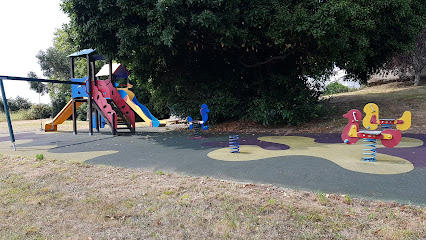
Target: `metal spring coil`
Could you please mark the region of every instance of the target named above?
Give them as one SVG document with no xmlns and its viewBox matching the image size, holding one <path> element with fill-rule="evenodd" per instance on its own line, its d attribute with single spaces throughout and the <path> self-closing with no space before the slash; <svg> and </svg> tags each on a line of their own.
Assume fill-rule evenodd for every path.
<svg viewBox="0 0 426 240">
<path fill-rule="evenodd" d="M 194 133 L 194 137 L 199 138 L 201 138 L 201 124 L 197 123 L 193 123 L 193 127 L 195 132 Z"/>
<path fill-rule="evenodd" d="M 362 145 L 365 147 L 372 147 L 370 148 L 365 148 L 363 149 L 364 151 L 363 155 L 368 155 L 363 157 L 363 161 L 372 162 L 376 162 L 376 152 L 377 154 L 376 147 L 376 139 L 371 139 L 363 138 L 363 142 L 365 142 L 366 143 Z"/>
<path fill-rule="evenodd" d="M 392 126 L 392 124 L 381 124 L 382 129 L 390 129 Z"/>
<path fill-rule="evenodd" d="M 229 144 L 230 152 L 233 153 L 237 153 L 241 152 L 239 150 L 239 136 L 237 135 L 229 135 Z"/>
</svg>

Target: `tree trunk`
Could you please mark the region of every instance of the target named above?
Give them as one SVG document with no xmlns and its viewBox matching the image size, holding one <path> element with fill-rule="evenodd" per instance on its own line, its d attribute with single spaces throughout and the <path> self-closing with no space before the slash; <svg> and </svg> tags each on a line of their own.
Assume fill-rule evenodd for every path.
<svg viewBox="0 0 426 240">
<path fill-rule="evenodd" d="M 420 72 L 416 72 L 414 78 L 414 86 L 419 86 L 420 84 L 421 77 L 420 76 Z"/>
</svg>

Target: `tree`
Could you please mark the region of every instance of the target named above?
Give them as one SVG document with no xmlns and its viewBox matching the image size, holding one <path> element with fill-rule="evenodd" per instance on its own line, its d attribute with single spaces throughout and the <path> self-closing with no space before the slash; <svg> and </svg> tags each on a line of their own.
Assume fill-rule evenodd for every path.
<svg viewBox="0 0 426 240">
<path fill-rule="evenodd" d="M 37 82 L 31 81 L 29 82 L 30 88 L 30 89 L 40 94 L 40 95 L 44 95 L 44 94 L 48 93 L 48 87 L 44 84 L 41 82 Z M 30 78 L 35 78 L 37 79 L 38 77 L 35 72 L 31 71 L 26 75 Z"/>
<path fill-rule="evenodd" d="M 38 58 L 40 66 L 45 76 L 51 79 L 62 80 L 67 80 L 69 77 L 69 67 L 67 59 L 67 53 L 61 51 L 54 47 L 50 47 L 45 51 L 40 50 L 36 57 Z M 70 85 L 66 84 L 52 84 L 48 84 L 49 91 L 49 95 L 51 100 L 52 106 L 52 111 L 55 116 L 63 107 L 64 107 L 71 96 L 71 89 Z"/>
<path fill-rule="evenodd" d="M 66 52 L 63 52 L 58 49 L 54 47 L 50 47 L 45 51 L 40 50 L 36 57 L 38 58 L 40 66 L 42 70 L 44 75 L 50 78 L 55 78 L 59 80 L 64 80 L 69 78 L 69 62 L 67 58 Z"/>
<path fill-rule="evenodd" d="M 55 32 L 55 36 L 53 40 L 53 46 L 45 50 L 40 50 L 36 56 L 44 75 L 50 79 L 63 80 L 70 80 L 70 71 L 68 55 L 76 51 L 77 47 L 70 36 L 72 33 L 72 29 L 66 24 Z M 54 116 L 64 107 L 71 97 L 71 88 L 69 84 L 48 84 L 47 86 L 52 105 Z M 85 59 L 76 60 L 76 69 L 75 67 L 76 76 L 80 76 L 82 77 L 86 75 L 86 63 Z"/>
<path fill-rule="evenodd" d="M 426 68 L 426 25 L 425 25 L 422 32 L 416 37 L 414 48 L 410 51 L 396 56 L 392 58 L 392 60 L 385 64 L 384 69 L 396 73 L 402 77 L 406 77 L 407 73 L 413 73 L 414 77 L 414 86 L 422 85 L 424 82 L 421 78 L 421 74 Z"/>
<path fill-rule="evenodd" d="M 77 35 L 73 38 L 81 48 L 95 48 L 108 57 L 114 57 L 131 68 L 138 79 L 145 79 L 148 83 L 154 106 L 160 111 L 172 107 L 187 115 L 205 101 L 214 107 L 211 116 L 215 121 L 246 118 L 269 124 L 280 122 L 297 123 L 318 116 L 318 93 L 307 86 L 307 77 L 319 79 L 331 71 L 335 65 L 364 81 L 376 69 L 380 67 L 396 53 L 407 49 L 425 23 L 425 3 L 420 0 L 337 0 L 324 1 L 240 0 L 188 1 L 169 0 L 155 1 L 151 0 L 131 1 L 109 0 L 63 0 L 62 8 L 71 17 L 71 25 Z"/>
<path fill-rule="evenodd" d="M 415 47 L 413 52 L 412 53 L 412 65 L 415 75 L 414 85 L 416 86 L 421 84 L 422 83 L 421 79 L 421 75 L 422 71 L 426 68 L 426 24 L 421 33 L 420 33 L 416 39 Z"/>
</svg>

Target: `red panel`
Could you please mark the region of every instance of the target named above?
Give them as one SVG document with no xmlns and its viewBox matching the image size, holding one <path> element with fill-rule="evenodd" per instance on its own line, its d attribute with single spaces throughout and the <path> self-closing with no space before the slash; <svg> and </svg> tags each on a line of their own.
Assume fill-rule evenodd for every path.
<svg viewBox="0 0 426 240">
<path fill-rule="evenodd" d="M 382 134 L 390 134 L 392 135 L 392 139 L 382 139 L 381 142 L 384 146 L 388 148 L 392 148 L 396 146 L 400 143 L 402 136 L 401 131 L 399 130 L 389 129 L 382 131 Z"/>
<path fill-rule="evenodd" d="M 111 105 L 107 103 L 107 101 L 103 96 L 99 90 L 97 86 L 96 87 L 93 81 L 92 83 L 92 97 L 93 99 L 107 118 L 113 125 L 115 130 L 116 128 L 117 130 L 117 118 L 115 117 L 113 122 L 113 115 L 117 116 L 116 115 L 116 112 L 112 109 Z"/>
<path fill-rule="evenodd" d="M 377 116 L 374 114 L 373 114 L 370 121 L 371 124 L 377 124 Z"/>
<path fill-rule="evenodd" d="M 102 92 L 104 98 L 109 98 L 113 100 L 115 104 L 119 107 L 120 110 L 133 127 L 135 128 L 135 115 L 133 111 L 131 109 L 121 97 L 116 88 L 114 87 L 109 79 L 105 80 L 97 80 L 98 89 Z"/>
<path fill-rule="evenodd" d="M 356 109 L 353 109 L 344 115 L 343 116 L 343 117 L 348 118 L 348 123 L 345 127 L 341 135 L 342 141 L 348 144 L 354 144 L 360 139 L 357 137 L 350 137 L 349 134 L 350 131 L 352 126 L 355 125 L 356 127 L 357 133 L 359 130 L 359 124 L 362 118 L 362 115 L 360 111 Z"/>
</svg>

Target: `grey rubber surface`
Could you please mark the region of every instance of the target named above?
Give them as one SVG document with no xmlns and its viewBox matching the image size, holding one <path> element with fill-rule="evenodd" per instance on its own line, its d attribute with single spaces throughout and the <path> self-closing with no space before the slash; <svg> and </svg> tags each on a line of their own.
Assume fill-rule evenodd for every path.
<svg viewBox="0 0 426 240">
<path fill-rule="evenodd" d="M 131 136 L 112 136 L 105 132 L 89 136 L 86 132 L 75 135 L 71 133 L 35 134 L 17 135 L 15 138 L 34 139 L 34 141 L 19 146 L 59 145 L 48 151 L 59 153 L 82 152 L 115 150 L 119 152 L 86 161 L 91 164 L 99 164 L 131 168 L 138 168 L 151 171 L 174 172 L 184 175 L 195 176 L 206 176 L 219 179 L 235 180 L 241 182 L 259 183 L 304 190 L 332 193 L 347 194 L 353 197 L 391 201 L 426 206 L 426 167 L 417 167 L 412 171 L 407 173 L 390 175 L 367 174 L 347 170 L 326 159 L 309 156 L 297 156 L 277 157 L 254 161 L 234 162 L 221 161 L 212 159 L 206 155 L 217 147 L 208 146 L 210 142 L 227 141 L 228 135 L 202 135 L 208 137 L 201 139 L 190 139 L 185 132 L 141 133 Z M 339 140 L 338 136 L 328 133 L 327 138 Z M 10 139 L 6 138 L 0 141 L 7 141 Z M 424 134 L 418 137 L 424 139 Z"/>
</svg>

